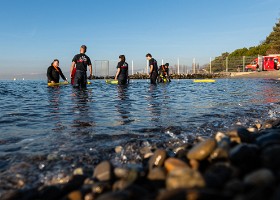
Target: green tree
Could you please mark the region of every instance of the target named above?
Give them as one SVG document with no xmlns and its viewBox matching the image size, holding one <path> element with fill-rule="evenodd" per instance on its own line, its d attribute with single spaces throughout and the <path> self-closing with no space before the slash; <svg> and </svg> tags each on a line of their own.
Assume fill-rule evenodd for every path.
<svg viewBox="0 0 280 200">
<path fill-rule="evenodd" d="M 273 30 L 270 34 L 266 39 L 265 44 L 268 44 L 269 46 L 269 47 L 266 53 L 269 54 L 280 54 L 280 19 L 279 17 L 278 21 L 273 28 Z"/>
</svg>

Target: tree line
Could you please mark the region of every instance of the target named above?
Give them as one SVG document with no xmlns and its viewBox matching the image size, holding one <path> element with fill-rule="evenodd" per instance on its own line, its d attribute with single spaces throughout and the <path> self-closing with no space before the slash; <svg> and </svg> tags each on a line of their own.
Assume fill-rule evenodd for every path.
<svg viewBox="0 0 280 200">
<path fill-rule="evenodd" d="M 280 17 L 273 28 L 272 32 L 267 36 L 265 40 L 260 43 L 259 45 L 247 48 L 246 47 L 238 49 L 237 49 L 231 53 L 226 52 L 215 58 L 211 63 L 211 67 L 213 72 L 217 72 L 224 71 L 225 69 L 226 62 L 231 63 L 230 67 L 232 68 L 232 67 L 236 68 L 240 66 L 241 67 L 244 61 L 241 58 L 245 56 L 247 59 L 245 61 L 247 65 L 251 60 L 252 62 L 252 58 L 256 57 L 259 55 L 263 55 L 263 56 L 271 54 L 280 54 Z"/>
</svg>

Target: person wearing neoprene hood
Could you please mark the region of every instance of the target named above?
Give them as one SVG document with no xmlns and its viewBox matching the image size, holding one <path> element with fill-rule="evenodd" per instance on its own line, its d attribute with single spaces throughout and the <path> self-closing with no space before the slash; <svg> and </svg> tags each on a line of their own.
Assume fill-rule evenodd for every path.
<svg viewBox="0 0 280 200">
<path fill-rule="evenodd" d="M 62 79 L 66 82 L 67 82 L 67 80 L 64 75 L 62 71 L 59 67 L 59 61 L 58 59 L 54 59 L 54 61 L 50 64 L 52 65 L 48 67 L 47 72 L 48 83 L 59 83 L 60 75 Z"/>
<path fill-rule="evenodd" d="M 118 84 L 121 85 L 123 85 L 127 84 L 128 80 L 128 64 L 126 63 L 126 59 L 124 55 L 120 55 L 119 58 L 120 61 L 118 62 L 116 75 L 115 76 L 115 80 L 118 80 Z"/>
<path fill-rule="evenodd" d="M 73 84 L 74 87 L 85 88 L 86 88 L 87 82 L 87 65 L 89 68 L 90 74 L 89 78 L 91 79 L 92 75 L 92 66 L 91 59 L 85 54 L 87 50 L 87 47 L 84 45 L 83 44 L 80 48 L 80 53 L 74 56 L 73 60 L 72 58 L 72 63 L 71 67 L 70 72 L 71 79 L 74 79 Z M 73 71 L 75 67 L 76 69 L 76 71 L 74 77 L 73 76 Z"/>
<path fill-rule="evenodd" d="M 158 74 L 158 67 L 157 62 L 152 56 L 149 52 L 147 55 L 146 53 L 146 58 L 149 62 L 150 71 L 149 75 L 151 84 L 156 84 L 156 82 Z"/>
</svg>

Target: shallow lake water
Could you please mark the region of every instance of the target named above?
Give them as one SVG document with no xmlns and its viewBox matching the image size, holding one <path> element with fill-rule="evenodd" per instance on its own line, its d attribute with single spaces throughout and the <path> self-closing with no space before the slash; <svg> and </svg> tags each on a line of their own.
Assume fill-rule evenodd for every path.
<svg viewBox="0 0 280 200">
<path fill-rule="evenodd" d="M 224 131 L 238 124 L 248 127 L 258 122 L 262 122 L 268 119 L 279 117 L 280 109 L 280 81 L 273 79 L 217 79 L 216 83 L 195 83 L 191 80 L 174 80 L 169 84 L 150 85 L 147 80 L 132 80 L 128 86 L 122 86 L 106 84 L 104 80 L 93 80 L 86 90 L 73 89 L 70 85 L 52 88 L 47 86 L 45 81 L 0 81 L 0 185 L 0 196 L 6 190 L 17 188 L 19 180 L 23 181 L 26 188 L 48 183 L 52 180 L 60 178 L 77 167 L 90 168 L 105 159 L 111 160 L 115 165 L 137 165 L 139 158 L 139 149 L 146 145 L 167 146 L 176 144 L 180 145 L 199 135 L 208 136 L 220 131 Z M 115 146 L 123 146 L 126 151 L 120 156 L 115 154 L 114 150 Z"/>
</svg>

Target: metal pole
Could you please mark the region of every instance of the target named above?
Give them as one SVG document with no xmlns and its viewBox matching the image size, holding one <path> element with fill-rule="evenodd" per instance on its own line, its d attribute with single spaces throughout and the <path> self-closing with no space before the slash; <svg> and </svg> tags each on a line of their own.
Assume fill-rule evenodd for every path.
<svg viewBox="0 0 280 200">
<path fill-rule="evenodd" d="M 178 67 L 177 71 L 178 75 L 180 74 L 179 69 L 180 64 L 179 57 L 177 61 L 178 61 Z"/>
<path fill-rule="evenodd" d="M 226 72 L 228 72 L 228 57 L 226 57 Z"/>
<path fill-rule="evenodd" d="M 212 72 L 212 68 L 211 70 L 212 65 L 211 67 L 212 58 L 210 56 L 210 70 L 209 68 L 210 75 Z"/>
<path fill-rule="evenodd" d="M 134 64 L 132 59 L 132 76 L 134 73 Z"/>
<path fill-rule="evenodd" d="M 245 70 L 245 56 L 243 56 L 243 73 Z"/>
<path fill-rule="evenodd" d="M 193 73 L 195 74 L 196 71 L 195 66 L 195 58 L 193 58 Z"/>
<path fill-rule="evenodd" d="M 110 74 L 109 75 L 110 71 L 109 61 L 107 61 L 108 63 L 108 76 L 107 74 L 108 78 Z"/>
<path fill-rule="evenodd" d="M 94 63 L 95 67 L 94 65 L 95 73 L 95 78 L 97 76 L 96 71 L 96 65 L 97 67 L 96 62 L 95 60 Z"/>
</svg>

